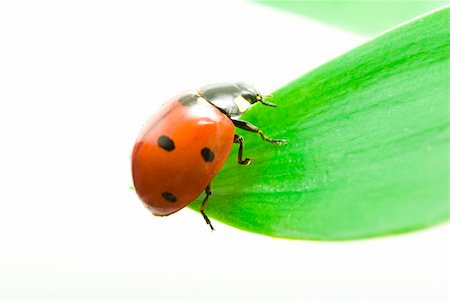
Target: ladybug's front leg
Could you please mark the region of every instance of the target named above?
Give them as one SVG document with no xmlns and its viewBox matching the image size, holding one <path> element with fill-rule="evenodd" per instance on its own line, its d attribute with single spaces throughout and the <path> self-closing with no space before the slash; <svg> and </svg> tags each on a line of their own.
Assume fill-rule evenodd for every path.
<svg viewBox="0 0 450 301">
<path fill-rule="evenodd" d="M 271 143 L 280 145 L 286 143 L 286 140 L 282 139 L 273 139 L 266 136 L 265 135 L 260 129 L 248 122 L 240 120 L 232 119 L 231 119 L 233 123 L 235 126 L 244 130 L 259 134 L 263 140 L 268 142 Z"/>
<path fill-rule="evenodd" d="M 204 212 L 209 198 L 212 193 L 210 184 L 207 184 L 209 185 L 205 188 L 205 192 L 206 196 L 202 203 L 200 207 L 200 211 L 207 224 L 209 225 L 212 231 L 214 231 L 215 230 L 212 225 L 210 220 Z"/>
</svg>

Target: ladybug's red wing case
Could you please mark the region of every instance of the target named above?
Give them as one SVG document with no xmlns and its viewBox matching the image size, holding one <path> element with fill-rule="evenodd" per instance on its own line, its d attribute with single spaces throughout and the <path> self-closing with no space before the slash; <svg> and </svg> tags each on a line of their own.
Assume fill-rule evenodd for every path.
<svg viewBox="0 0 450 301">
<path fill-rule="evenodd" d="M 229 154 L 233 143 L 234 127 L 230 119 L 216 108 L 202 99 L 193 94 L 186 94 L 165 105 L 148 123 L 137 140 L 132 153 L 132 169 L 134 184 L 137 193 L 154 215 L 168 215 L 182 209 L 198 197 L 205 189 L 221 168 Z"/>
<path fill-rule="evenodd" d="M 264 141 L 279 145 L 287 142 L 282 139 L 272 139 L 268 137 L 257 127 L 245 121 L 235 119 L 244 113 L 254 104 L 258 102 L 268 106 L 276 106 L 264 100 L 264 96 L 251 86 L 244 83 L 222 83 L 208 85 L 192 93 L 187 93 L 166 104 L 148 123 L 137 140 L 132 153 L 132 170 L 134 185 L 137 193 L 154 215 L 168 215 L 181 209 L 193 201 L 205 190 L 206 196 L 200 208 L 202 214 L 207 224 L 213 229 L 210 221 L 204 211 L 211 192 L 209 185 L 224 163 L 230 152 L 233 143 L 239 143 L 238 158 L 238 164 L 248 165 L 252 159 L 243 157 L 243 138 L 234 134 L 234 126 L 259 135 Z"/>
</svg>

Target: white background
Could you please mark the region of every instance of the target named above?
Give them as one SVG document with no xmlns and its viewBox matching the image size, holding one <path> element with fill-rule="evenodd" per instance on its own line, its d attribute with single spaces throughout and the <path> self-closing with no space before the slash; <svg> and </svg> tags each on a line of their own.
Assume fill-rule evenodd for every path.
<svg viewBox="0 0 450 301">
<path fill-rule="evenodd" d="M 246 81 L 268 93 L 332 58 L 362 43 L 368 39 L 311 20 L 247 3 L 202 2 L 184 4 L 178 3 L 87 2 L 1 3 L 0 11 L 0 300 L 307 300 L 449 300 L 449 225 L 444 225 L 407 235 L 345 243 L 325 243 L 282 240 L 248 233 L 214 222 L 217 231 L 211 233 L 198 213 L 187 209 L 167 218 L 155 218 L 145 209 L 131 189 L 129 156 L 135 139 L 142 125 L 159 104 L 181 91 L 217 81 Z"/>
</svg>

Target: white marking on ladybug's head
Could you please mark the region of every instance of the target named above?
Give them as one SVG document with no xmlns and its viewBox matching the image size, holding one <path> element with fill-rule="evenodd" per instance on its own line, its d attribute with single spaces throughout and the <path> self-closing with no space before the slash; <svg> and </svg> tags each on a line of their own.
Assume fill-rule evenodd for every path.
<svg viewBox="0 0 450 301">
<path fill-rule="evenodd" d="M 234 98 L 234 102 L 238 108 L 241 114 L 245 112 L 250 108 L 251 104 L 248 100 L 244 99 L 240 94 L 238 97 Z"/>
</svg>

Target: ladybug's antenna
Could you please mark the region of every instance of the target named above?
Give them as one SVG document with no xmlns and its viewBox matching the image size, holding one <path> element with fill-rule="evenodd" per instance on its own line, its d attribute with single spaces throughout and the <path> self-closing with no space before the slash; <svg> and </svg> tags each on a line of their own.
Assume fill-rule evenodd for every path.
<svg viewBox="0 0 450 301">
<path fill-rule="evenodd" d="M 276 107 L 276 104 L 269 102 L 265 101 L 264 98 L 270 98 L 273 96 L 271 95 L 260 95 L 260 97 L 258 99 L 261 103 L 267 106 Z"/>
</svg>

